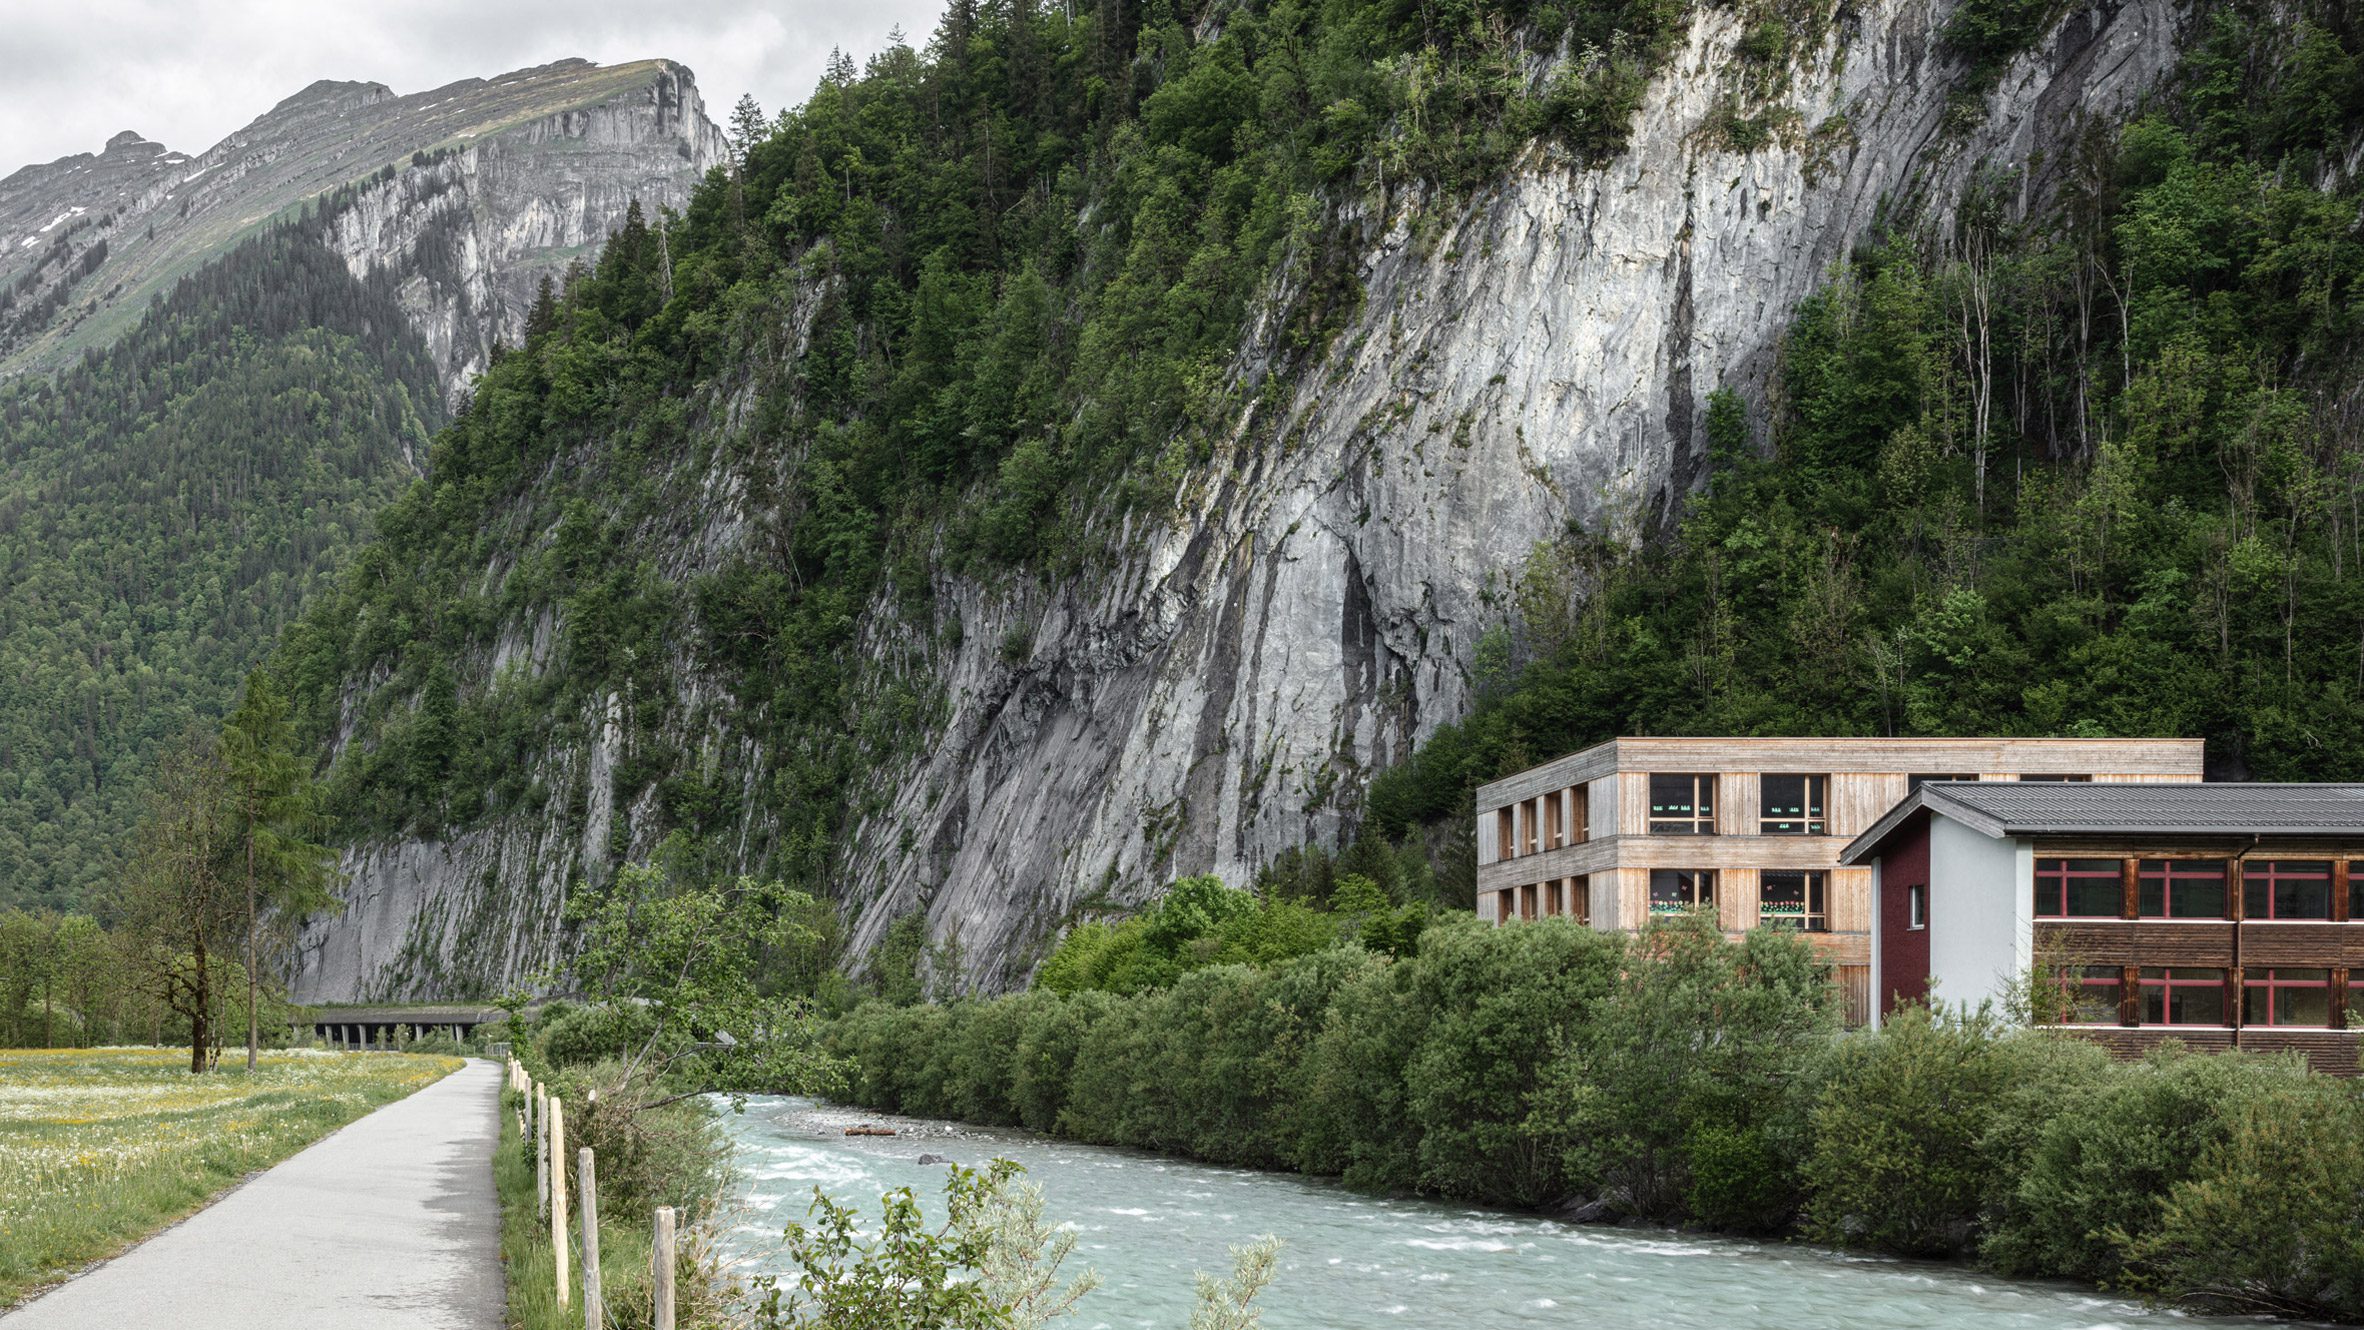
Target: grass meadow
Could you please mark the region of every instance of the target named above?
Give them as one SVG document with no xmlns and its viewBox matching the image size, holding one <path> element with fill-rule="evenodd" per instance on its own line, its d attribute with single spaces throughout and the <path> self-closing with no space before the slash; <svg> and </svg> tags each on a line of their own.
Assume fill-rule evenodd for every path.
<svg viewBox="0 0 2364 1330">
<path fill-rule="evenodd" d="M 0 1050 L 0 1309 L 200 1208 L 213 1195 L 385 1103 L 420 1089 L 463 1065 L 459 1058 L 394 1054 L 266 1053 L 254 1075 L 228 1061 L 214 1075 L 189 1075 L 187 1049 Z"/>
</svg>

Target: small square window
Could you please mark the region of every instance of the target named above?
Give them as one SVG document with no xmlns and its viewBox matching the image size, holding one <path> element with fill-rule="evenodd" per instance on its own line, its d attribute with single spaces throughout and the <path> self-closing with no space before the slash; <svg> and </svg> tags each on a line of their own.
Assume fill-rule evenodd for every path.
<svg viewBox="0 0 2364 1330">
<path fill-rule="evenodd" d="M 1650 805 L 1648 829 L 1652 834 L 1715 834 L 1715 811 L 1716 777 L 1710 774 L 1659 774 L 1648 777 Z"/>
<path fill-rule="evenodd" d="M 1760 833 L 1768 835 L 1827 835 L 1826 801 L 1828 778 L 1820 775 L 1768 774 L 1761 778 Z"/>
</svg>

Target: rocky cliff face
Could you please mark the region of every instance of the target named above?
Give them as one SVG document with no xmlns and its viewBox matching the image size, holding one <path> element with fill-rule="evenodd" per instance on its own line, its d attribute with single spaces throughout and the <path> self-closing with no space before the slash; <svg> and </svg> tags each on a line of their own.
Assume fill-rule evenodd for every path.
<svg viewBox="0 0 2364 1330">
<path fill-rule="evenodd" d="M 1739 19 L 1720 9 L 1698 13 L 1678 54 L 1651 84 L 1627 152 L 1600 169 L 1576 170 L 1543 154 L 1463 206 L 1409 201 L 1389 215 L 1350 215 L 1365 236 L 1363 313 L 1270 418 L 1241 417 L 1223 453 L 1183 483 L 1171 524 L 1132 524 L 1109 541 L 1122 554 L 1082 579 L 988 585 L 938 575 L 935 624 L 907 624 L 882 600 L 865 619 L 871 656 L 919 658 L 944 691 L 937 737 L 898 769 L 882 772 L 841 865 L 857 946 L 874 944 L 894 917 L 924 909 L 935 937 L 958 936 L 969 982 L 990 988 L 1017 981 L 1078 902 L 1140 900 L 1176 874 L 1213 870 L 1236 882 L 1287 845 L 1333 841 L 1353 827 L 1365 778 L 1467 708 L 1471 659 L 1532 546 L 1574 518 L 1592 529 L 1641 527 L 1701 476 L 1706 397 L 1720 385 L 1760 394 L 1781 327 L 1885 206 L 1945 213 L 1982 174 L 2031 201 L 2087 118 L 2116 119 L 2173 64 L 2178 22 L 2167 0 L 2083 6 L 2008 70 L 1970 128 L 1951 107 L 1960 78 L 1936 39 L 1951 0 L 1876 0 L 1842 15 L 1766 104 L 1742 107 L 1776 132 L 1746 152 L 1723 131 L 1739 93 Z M 554 955 L 557 904 L 572 873 L 604 863 L 611 815 L 640 832 L 646 810 L 610 810 L 590 779 L 591 830 L 510 821 L 441 842 L 404 841 L 354 851 L 348 913 L 307 936 L 299 997 L 395 997 L 499 985 Z M 758 781 L 764 757 L 734 738 L 712 681 L 683 659 L 680 747 Z M 744 536 L 739 485 L 715 474 L 697 534 L 675 557 L 698 566 Z M 563 791 L 619 760 L 612 704 L 590 745 L 557 759 L 544 779 Z M 534 660 L 547 625 L 512 628 L 518 659 Z M 1260 330 L 1251 330 L 1233 373 L 1261 374 Z"/>
<path fill-rule="evenodd" d="M 637 197 L 647 209 L 680 202 L 724 150 L 688 71 L 663 60 L 609 67 L 573 60 L 405 96 L 375 83 L 317 82 L 195 158 L 124 132 L 103 151 L 21 169 L 0 182 L 0 374 L 52 367 L 127 330 L 155 293 L 219 255 L 260 225 L 308 209 L 356 274 L 391 269 L 455 396 L 481 367 L 493 339 L 518 336 L 539 277 L 594 249 Z"/>
</svg>

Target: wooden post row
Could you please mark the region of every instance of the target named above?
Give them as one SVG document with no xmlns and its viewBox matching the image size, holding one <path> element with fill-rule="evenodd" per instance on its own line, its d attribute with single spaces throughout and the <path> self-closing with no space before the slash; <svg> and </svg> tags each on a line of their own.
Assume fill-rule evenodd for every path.
<svg viewBox="0 0 2364 1330">
<path fill-rule="evenodd" d="M 654 1311 L 654 1330 L 675 1330 L 675 1209 L 668 1206 L 655 1209 L 654 1241 L 652 1248 L 652 1280 Z"/>
<path fill-rule="evenodd" d="M 593 1148 L 584 1147 L 579 1150 L 579 1165 L 585 1330 L 604 1330 L 595 1159 Z"/>
<path fill-rule="evenodd" d="M 562 1308 L 569 1304 L 569 1235 L 567 1229 L 564 1160 L 564 1124 L 563 1101 L 553 1096 L 549 1102 L 550 1124 L 549 1128 L 551 1205 L 550 1214 L 556 1291 L 559 1304 Z"/>
</svg>

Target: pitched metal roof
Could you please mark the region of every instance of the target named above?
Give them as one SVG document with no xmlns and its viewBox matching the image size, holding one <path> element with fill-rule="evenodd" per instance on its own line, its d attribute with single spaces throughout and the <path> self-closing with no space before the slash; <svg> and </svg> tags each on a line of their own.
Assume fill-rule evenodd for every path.
<svg viewBox="0 0 2364 1330">
<path fill-rule="evenodd" d="M 2262 835 L 2271 836 L 2364 835 L 2364 784 L 2012 782 L 1928 782 L 1845 847 L 1840 862 L 1855 863 L 1867 860 L 1893 831 L 1922 809 L 1943 815 L 1994 838 L 2030 835 Z"/>
</svg>

